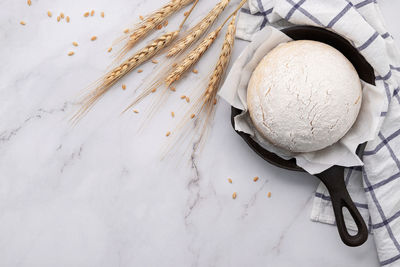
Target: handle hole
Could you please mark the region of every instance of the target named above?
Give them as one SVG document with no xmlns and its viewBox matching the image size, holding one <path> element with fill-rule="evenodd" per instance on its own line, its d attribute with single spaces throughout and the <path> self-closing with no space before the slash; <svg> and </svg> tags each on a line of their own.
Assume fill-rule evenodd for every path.
<svg viewBox="0 0 400 267">
<path fill-rule="evenodd" d="M 357 228 L 357 226 L 350 212 L 346 206 L 343 206 L 342 208 L 342 212 L 344 220 L 344 223 L 348 233 L 351 236 L 356 236 L 358 232 L 359 231 L 351 230 Z M 347 228 L 347 224 L 348 222 L 350 226 L 351 224 L 351 229 L 349 230 L 348 226 Z"/>
</svg>

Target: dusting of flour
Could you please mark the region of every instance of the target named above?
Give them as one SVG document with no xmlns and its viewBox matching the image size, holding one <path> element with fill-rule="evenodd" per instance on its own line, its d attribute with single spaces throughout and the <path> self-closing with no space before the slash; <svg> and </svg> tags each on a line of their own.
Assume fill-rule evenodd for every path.
<svg viewBox="0 0 400 267">
<path fill-rule="evenodd" d="M 351 63 L 339 51 L 328 45 L 314 41 L 302 40 L 281 44 L 274 49 L 265 56 L 254 71 L 249 83 L 247 93 L 247 99 L 250 116 L 257 131 L 274 145 L 292 152 L 308 152 L 320 150 L 335 143 L 346 134 L 355 121 L 360 110 L 362 93 L 360 80 L 356 71 Z"/>
</svg>

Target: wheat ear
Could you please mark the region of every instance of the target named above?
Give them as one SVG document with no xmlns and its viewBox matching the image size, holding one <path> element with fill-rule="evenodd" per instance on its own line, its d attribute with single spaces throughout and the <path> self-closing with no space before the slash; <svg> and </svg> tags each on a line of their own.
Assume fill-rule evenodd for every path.
<svg viewBox="0 0 400 267">
<path fill-rule="evenodd" d="M 185 114 L 183 118 L 174 131 L 175 132 L 180 132 L 166 148 L 164 154 L 164 156 L 175 148 L 177 144 L 181 144 L 183 139 L 192 136 L 191 141 L 196 137 L 190 134 L 190 130 L 183 130 L 188 128 L 187 122 L 191 121 L 192 115 L 190 114 L 195 114 L 196 122 L 193 129 L 198 133 L 198 139 L 196 142 L 196 146 L 192 148 L 196 150 L 204 144 L 206 135 L 207 135 L 210 123 L 215 112 L 215 108 L 217 93 L 224 75 L 229 63 L 234 44 L 236 29 L 235 23 L 236 19 L 236 15 L 233 16 L 227 28 L 227 29 L 219 57 L 213 71 L 210 76 L 207 86 L 203 92 L 198 95 L 192 106 Z M 188 142 L 192 144 L 193 142 Z"/>
<path fill-rule="evenodd" d="M 176 55 L 186 49 L 196 41 L 207 31 L 226 7 L 229 4 L 230 0 L 222 0 L 198 23 L 192 28 L 169 49 L 166 56 L 171 57 Z"/>
<path fill-rule="evenodd" d="M 227 30 L 221 51 L 218 61 L 210 78 L 205 95 L 205 100 L 211 99 L 215 98 L 217 92 L 221 81 L 224 74 L 229 63 L 231 56 L 232 49 L 234 45 L 234 42 L 236 30 L 235 22 L 236 20 L 236 14 L 232 18 Z"/>
<path fill-rule="evenodd" d="M 163 22 L 167 18 L 175 12 L 179 10 L 195 0 L 172 0 L 167 4 L 144 18 L 143 22 L 139 23 L 135 28 L 131 30 L 132 34 L 129 37 L 128 41 L 121 50 L 117 58 L 121 58 L 140 40 L 149 34 L 149 32 L 155 28 Z"/>
<path fill-rule="evenodd" d="M 151 58 L 161 50 L 173 41 L 178 35 L 179 31 L 174 31 L 165 34 L 159 37 L 154 40 L 149 44 L 128 59 L 119 66 L 108 73 L 104 77 L 99 80 L 95 89 L 88 95 L 79 111 L 75 114 L 72 120 L 76 120 L 88 112 L 89 110 L 110 88 L 114 84 L 124 76 L 131 71 L 143 63 Z"/>
<path fill-rule="evenodd" d="M 208 49 L 211 46 L 218 36 L 223 26 L 220 27 L 208 34 L 197 47 L 192 50 L 185 58 L 178 63 L 174 70 L 170 72 L 164 80 L 167 87 L 168 87 L 174 82 L 179 80 L 186 71 L 197 62 L 200 58 Z"/>
</svg>

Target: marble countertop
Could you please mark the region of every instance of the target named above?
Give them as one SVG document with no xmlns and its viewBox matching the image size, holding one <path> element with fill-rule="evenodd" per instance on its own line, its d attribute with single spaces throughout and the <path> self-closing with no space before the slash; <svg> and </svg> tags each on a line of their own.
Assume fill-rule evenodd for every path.
<svg viewBox="0 0 400 267">
<path fill-rule="evenodd" d="M 0 0 L 0 115 L 0 267 L 30 266 L 97 266 L 328 266 L 379 266 L 372 235 L 362 247 L 350 248 L 342 243 L 335 227 L 311 222 L 309 218 L 313 196 L 318 180 L 310 175 L 282 170 L 268 164 L 252 152 L 232 129 L 230 123 L 230 108 L 225 102 L 218 105 L 214 125 L 201 154 L 194 154 L 186 160 L 178 155 L 171 155 L 160 162 L 160 150 L 166 142 L 165 134 L 175 123 L 168 114 L 173 106 L 178 113 L 182 104 L 175 98 L 161 109 L 145 128 L 138 130 L 145 113 L 119 115 L 121 111 L 133 96 L 133 89 L 152 73 L 155 66 L 149 63 L 143 67 L 143 73 L 133 73 L 123 80 L 128 89 L 124 92 L 118 84 L 77 126 L 72 127 L 68 119 L 78 108 L 77 97 L 86 86 L 102 75 L 113 58 L 105 51 L 124 29 L 157 6 L 154 1 L 134 0 L 109 1 L 105 0 L 32 0 L 32 6 L 27 6 L 26 1 Z M 400 2 L 393 0 L 382 0 L 380 4 L 387 19 L 387 26 L 395 38 L 400 39 L 397 19 Z M 217 44 L 197 66 L 200 75 L 190 75 L 179 87 L 189 87 L 208 72 L 210 62 L 214 62 L 220 48 Z M 216 1 L 202 0 L 196 14 L 202 16 Z M 56 21 L 56 17 L 61 11 L 72 18 L 70 23 Z M 238 40 L 233 57 L 237 57 L 246 43 Z M 93 9 L 97 12 L 94 17 L 84 18 L 82 14 Z M 179 14 L 169 22 L 176 26 L 181 18 Z M 47 18 L 47 10 L 53 11 L 53 18 Z M 94 34 L 98 37 L 96 42 L 89 41 Z M 75 55 L 68 58 L 67 53 L 75 50 Z M 79 47 L 72 47 L 72 41 L 79 42 Z M 98 16 L 101 11 L 105 11 L 105 19 Z M 251 180 L 254 176 L 261 177 L 256 183 Z M 231 196 L 235 190 L 238 194 L 234 201 Z M 227 182 L 227 177 L 232 177 L 233 184 Z M 138 109 L 145 110 L 146 101 Z M 25 26 L 20 25 L 21 20 L 26 22 Z"/>
</svg>

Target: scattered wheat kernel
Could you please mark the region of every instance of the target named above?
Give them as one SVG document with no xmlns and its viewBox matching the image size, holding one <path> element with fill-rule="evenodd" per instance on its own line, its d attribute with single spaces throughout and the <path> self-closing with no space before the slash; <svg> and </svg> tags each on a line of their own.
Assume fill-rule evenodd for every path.
<svg viewBox="0 0 400 267">
<path fill-rule="evenodd" d="M 68 16 L 66 16 L 66 22 L 69 23 L 70 21 L 70 17 Z"/>
<path fill-rule="evenodd" d="M 112 51 L 112 47 L 110 47 L 110 49 L 109 47 L 107 51 L 110 53 Z"/>
<path fill-rule="evenodd" d="M 32 3 L 31 0 L 27 0 L 27 3 L 30 7 Z"/>
<path fill-rule="evenodd" d="M 172 87 L 171 85 L 170 90 L 174 92 L 176 91 L 176 88 L 173 86 Z"/>
<path fill-rule="evenodd" d="M 95 12 L 93 9 L 90 14 L 92 16 L 94 16 Z"/>
<path fill-rule="evenodd" d="M 137 114 L 139 113 L 139 111 L 135 109 L 135 110 L 132 111 Z"/>
<path fill-rule="evenodd" d="M 173 117 L 175 117 L 175 114 L 172 110 L 171 115 Z"/>
<path fill-rule="evenodd" d="M 90 13 L 89 12 L 85 12 L 83 16 L 86 17 L 88 17 Z"/>
<path fill-rule="evenodd" d="M 162 24 L 159 24 L 157 27 L 158 31 L 159 30 L 162 28 Z"/>
<path fill-rule="evenodd" d="M 230 178 L 228 178 L 228 182 L 232 184 L 232 179 Z"/>
<path fill-rule="evenodd" d="M 170 136 L 171 132 L 169 130 L 166 134 L 167 137 Z"/>
<path fill-rule="evenodd" d="M 61 19 L 59 15 L 57 18 L 58 23 L 59 22 L 60 22 Z"/>
<path fill-rule="evenodd" d="M 186 102 L 189 103 L 190 102 L 190 98 L 186 96 Z"/>
<path fill-rule="evenodd" d="M 189 14 L 188 10 L 187 12 L 184 12 L 184 15 L 185 17 L 189 15 Z"/>
<path fill-rule="evenodd" d="M 101 12 L 101 16 L 103 19 L 105 15 L 104 12 Z"/>
<path fill-rule="evenodd" d="M 65 16 L 63 12 L 61 12 L 60 15 L 61 19 L 64 19 Z"/>
<path fill-rule="evenodd" d="M 232 198 L 235 199 L 236 199 L 237 195 L 237 193 L 235 191 L 232 195 Z"/>
<path fill-rule="evenodd" d="M 128 28 L 123 31 L 125 33 L 129 33 L 129 29 Z"/>
<path fill-rule="evenodd" d="M 159 63 L 158 62 L 156 59 L 152 59 L 152 61 L 151 62 L 155 64 Z"/>
<path fill-rule="evenodd" d="M 271 196 L 271 192 L 270 193 L 269 191 L 267 195 L 269 199 Z"/>
<path fill-rule="evenodd" d="M 186 97 L 187 96 L 183 95 L 179 98 L 184 99 L 186 99 Z"/>
<path fill-rule="evenodd" d="M 124 84 L 122 84 L 122 89 L 125 90 L 126 89 L 126 85 Z"/>
<path fill-rule="evenodd" d="M 192 72 L 196 74 L 198 74 L 198 70 L 197 69 L 193 69 Z"/>
<path fill-rule="evenodd" d="M 136 72 L 141 73 L 144 71 L 141 69 L 140 69 Z"/>
<path fill-rule="evenodd" d="M 73 53 L 75 52 L 71 51 L 69 53 L 68 51 L 68 56 L 71 56 L 75 54 Z"/>
<path fill-rule="evenodd" d="M 158 88 L 154 88 L 150 91 L 153 93 L 155 93 L 157 89 Z"/>
<path fill-rule="evenodd" d="M 163 24 L 164 28 L 165 27 L 168 25 L 168 21 L 166 20 Z"/>
<path fill-rule="evenodd" d="M 191 114 L 190 118 L 191 117 L 192 120 L 195 116 L 195 114 Z"/>
<path fill-rule="evenodd" d="M 139 15 L 140 20 L 144 20 L 144 17 L 140 15 L 140 17 Z"/>
<path fill-rule="evenodd" d="M 172 67 L 176 67 L 177 65 L 177 63 L 173 63 L 172 66 Z"/>
<path fill-rule="evenodd" d="M 76 46 L 77 48 L 78 44 L 77 42 L 76 42 L 72 42 L 73 46 Z"/>
<path fill-rule="evenodd" d="M 22 21 L 20 21 L 21 26 L 22 25 L 26 25 L 26 22 Z"/>
<path fill-rule="evenodd" d="M 253 178 L 253 180 L 254 182 L 258 181 L 259 177 L 257 176 Z"/>
<path fill-rule="evenodd" d="M 91 41 L 94 41 L 98 38 L 96 36 L 92 36 L 91 39 Z"/>
<path fill-rule="evenodd" d="M 47 13 L 48 17 L 52 17 L 52 13 L 49 11 L 47 11 Z"/>
</svg>

